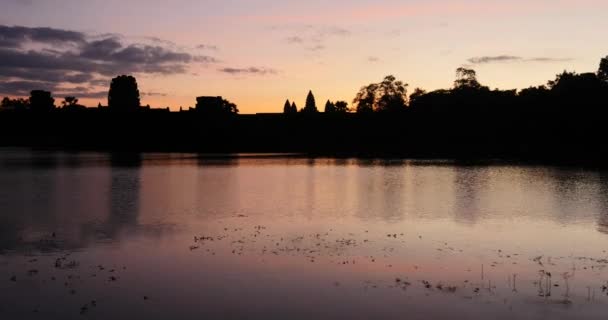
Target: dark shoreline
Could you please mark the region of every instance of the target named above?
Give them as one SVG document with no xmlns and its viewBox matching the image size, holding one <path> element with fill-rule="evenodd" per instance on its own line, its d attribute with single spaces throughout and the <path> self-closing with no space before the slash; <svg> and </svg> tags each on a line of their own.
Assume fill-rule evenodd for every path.
<svg viewBox="0 0 608 320">
<path fill-rule="evenodd" d="M 303 157 L 357 158 L 362 159 L 444 159 L 467 163 L 491 162 L 524 163 L 592 167 L 608 167 L 603 119 L 597 114 L 586 122 L 563 118 L 521 117 L 517 114 L 506 114 L 502 117 L 468 117 L 456 115 L 438 115 L 411 111 L 397 114 L 342 114 L 288 115 L 280 114 L 234 115 L 222 117 L 212 117 L 191 112 L 146 111 L 131 113 L 114 113 L 103 110 L 90 109 L 82 111 L 58 111 L 41 114 L 26 112 L 0 112 L 0 147 L 17 147 L 41 150 L 123 152 L 128 153 L 147 152 L 194 153 L 202 155 L 253 154 L 287 154 Z"/>
</svg>

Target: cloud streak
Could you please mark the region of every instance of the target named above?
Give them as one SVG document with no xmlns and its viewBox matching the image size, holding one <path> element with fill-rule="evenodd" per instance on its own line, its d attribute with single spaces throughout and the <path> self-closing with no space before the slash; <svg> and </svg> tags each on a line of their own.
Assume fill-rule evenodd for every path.
<svg viewBox="0 0 608 320">
<path fill-rule="evenodd" d="M 196 49 L 203 50 L 219 51 L 219 47 L 215 45 L 214 45 L 201 44 L 196 46 Z"/>
<path fill-rule="evenodd" d="M 570 58 L 560 58 L 542 57 L 537 57 L 533 58 L 527 59 L 527 61 L 534 62 L 564 62 L 571 61 L 574 59 Z"/>
<path fill-rule="evenodd" d="M 244 68 L 224 67 L 226 68 L 221 68 L 217 70 L 221 72 L 233 75 L 273 75 L 278 73 L 279 72 L 275 70 L 270 68 L 262 68 L 254 67 Z"/>
<path fill-rule="evenodd" d="M 278 27 L 276 26 L 271 29 L 276 30 L 289 30 L 296 33 L 285 38 L 285 42 L 292 45 L 302 46 L 303 49 L 314 52 L 323 50 L 328 46 L 324 45 L 329 38 L 341 38 L 348 37 L 353 34 L 350 30 L 336 26 L 320 26 L 304 25 L 306 26 L 294 27 Z"/>
<path fill-rule="evenodd" d="M 502 63 L 527 62 L 540 62 L 545 63 L 558 62 L 571 61 L 571 58 L 563 58 L 545 57 L 541 57 L 525 58 L 520 56 L 506 55 L 499 55 L 495 56 L 480 56 L 467 59 L 468 63 L 476 65 Z"/>
<path fill-rule="evenodd" d="M 523 58 L 518 56 L 504 55 L 499 55 L 497 56 L 486 56 L 474 57 L 467 60 L 469 63 L 474 64 L 484 64 L 495 63 L 516 62 L 523 61 Z"/>
</svg>

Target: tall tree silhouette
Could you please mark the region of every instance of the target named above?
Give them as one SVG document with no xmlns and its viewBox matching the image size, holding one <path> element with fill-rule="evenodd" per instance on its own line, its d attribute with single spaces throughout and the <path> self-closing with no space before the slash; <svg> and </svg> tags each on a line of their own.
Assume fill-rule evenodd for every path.
<svg viewBox="0 0 608 320">
<path fill-rule="evenodd" d="M 329 100 L 327 100 L 324 111 L 326 113 L 335 113 L 336 111 L 336 107 L 334 103 L 333 103 Z"/>
<path fill-rule="evenodd" d="M 335 112 L 338 113 L 346 113 L 349 111 L 348 104 L 347 102 L 343 101 L 337 101 L 335 104 Z"/>
<path fill-rule="evenodd" d="M 357 113 L 363 113 L 376 111 L 385 112 L 403 111 L 407 105 L 407 84 L 397 80 L 394 76 L 390 75 L 384 78 L 382 82 L 370 84 L 361 88 L 353 101 L 356 106 Z"/>
<path fill-rule="evenodd" d="M 292 102 L 291 111 L 291 113 L 297 113 L 298 111 L 298 110 L 297 106 L 295 102 L 296 101 Z"/>
<path fill-rule="evenodd" d="M 354 99 L 352 103 L 356 105 L 356 113 L 368 113 L 373 112 L 375 107 L 376 101 L 376 92 L 378 88 L 378 85 L 374 83 L 368 85 L 361 88 Z"/>
<path fill-rule="evenodd" d="M 456 71 L 456 79 L 454 83 L 454 87 L 458 89 L 461 88 L 471 88 L 476 89 L 481 87 L 481 86 L 477 79 L 477 75 L 475 70 L 462 67 L 459 67 Z"/>
<path fill-rule="evenodd" d="M 605 57 L 601 59 L 599 68 L 597 74 L 598 78 L 603 81 L 608 82 L 608 56 Z"/>
<path fill-rule="evenodd" d="M 317 113 L 318 111 L 316 104 L 316 102 L 313 94 L 311 90 L 310 90 L 307 96 L 306 101 L 305 107 L 302 110 L 303 113 Z"/>
<path fill-rule="evenodd" d="M 408 84 L 398 81 L 395 77 L 391 75 L 386 77 L 379 85 L 379 99 L 377 105 L 378 111 L 384 111 L 393 112 L 402 111 L 406 106 L 407 92 L 407 88 Z"/>
<path fill-rule="evenodd" d="M 52 97 L 51 92 L 40 90 L 32 90 L 30 97 L 30 106 L 32 111 L 37 112 L 49 112 L 55 108 L 54 102 L 56 101 Z"/>
<path fill-rule="evenodd" d="M 137 81 L 134 77 L 122 75 L 112 79 L 108 96 L 108 105 L 112 110 L 125 111 L 129 111 L 138 110 L 140 107 L 140 93 L 138 89 Z"/>
</svg>

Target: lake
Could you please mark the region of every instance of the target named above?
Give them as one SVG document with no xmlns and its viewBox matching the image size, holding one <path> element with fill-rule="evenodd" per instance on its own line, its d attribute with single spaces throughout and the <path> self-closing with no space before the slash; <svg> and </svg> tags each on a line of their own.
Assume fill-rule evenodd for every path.
<svg viewBox="0 0 608 320">
<path fill-rule="evenodd" d="M 72 153 L 1 149 L 0 160 L 0 319 L 585 319 L 603 319 L 608 309 L 608 172 L 586 169 L 495 163 L 476 164 L 445 161 L 333 159 L 314 159 L 277 155 L 242 155 L 238 157 L 200 157 L 195 154 L 140 154 Z"/>
</svg>

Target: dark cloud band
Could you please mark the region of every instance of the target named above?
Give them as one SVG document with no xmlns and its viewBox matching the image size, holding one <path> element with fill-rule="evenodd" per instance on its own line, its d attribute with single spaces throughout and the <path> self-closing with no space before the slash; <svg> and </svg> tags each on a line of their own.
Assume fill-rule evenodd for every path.
<svg viewBox="0 0 608 320">
<path fill-rule="evenodd" d="M 0 26 L 0 93 L 7 94 L 22 95 L 25 89 L 56 89 L 62 85 L 78 84 L 83 85 L 90 89 L 102 83 L 107 83 L 110 77 L 120 74 L 161 74 L 165 75 L 186 73 L 192 64 L 208 64 L 220 62 L 215 58 L 210 56 L 192 54 L 160 41 L 155 41 L 151 44 L 141 43 L 124 43 L 118 35 L 90 36 L 80 32 L 49 28 L 33 28 L 17 26 Z M 86 95 L 90 90 L 83 92 L 80 96 Z M 95 97 L 100 95 L 95 93 Z"/>
</svg>

